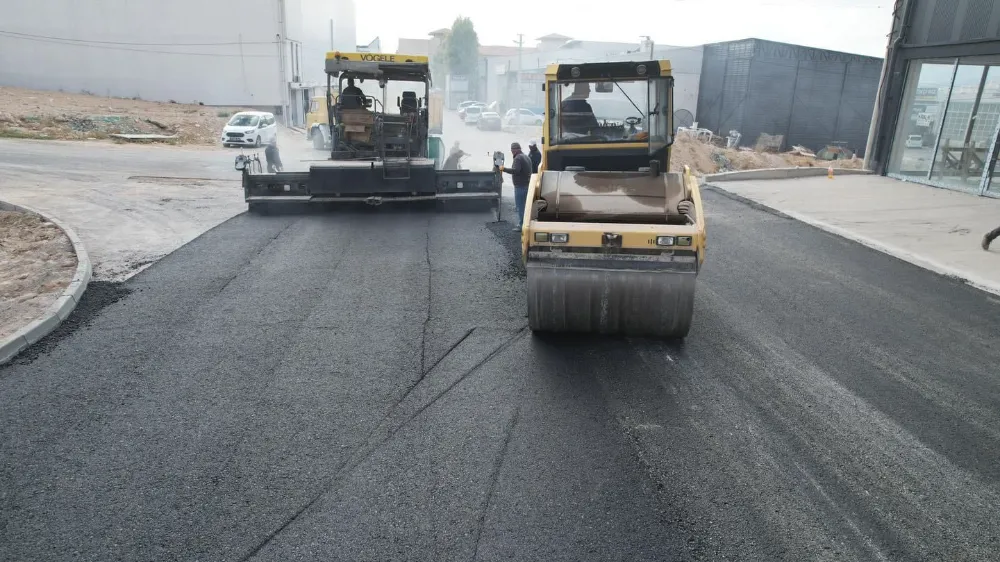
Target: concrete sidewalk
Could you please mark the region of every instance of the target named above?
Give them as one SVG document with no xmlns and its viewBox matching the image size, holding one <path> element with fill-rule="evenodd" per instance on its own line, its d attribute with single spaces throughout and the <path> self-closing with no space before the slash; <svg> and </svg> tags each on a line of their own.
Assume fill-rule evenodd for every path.
<svg viewBox="0 0 1000 562">
<path fill-rule="evenodd" d="M 983 235 L 1000 224 L 1000 200 L 977 196 L 871 175 L 803 178 L 797 179 L 708 182 L 709 189 L 755 203 L 941 274 L 957 277 L 972 285 L 995 294 L 1000 294 L 1000 239 L 988 253 L 980 246 Z"/>
</svg>

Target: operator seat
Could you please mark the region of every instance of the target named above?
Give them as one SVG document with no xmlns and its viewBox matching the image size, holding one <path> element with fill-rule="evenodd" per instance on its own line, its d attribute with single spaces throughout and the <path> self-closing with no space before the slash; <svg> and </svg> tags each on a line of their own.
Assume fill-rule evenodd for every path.
<svg viewBox="0 0 1000 562">
<path fill-rule="evenodd" d="M 415 92 L 411 91 L 403 91 L 400 106 L 400 114 L 417 113 L 419 106 Z"/>
</svg>

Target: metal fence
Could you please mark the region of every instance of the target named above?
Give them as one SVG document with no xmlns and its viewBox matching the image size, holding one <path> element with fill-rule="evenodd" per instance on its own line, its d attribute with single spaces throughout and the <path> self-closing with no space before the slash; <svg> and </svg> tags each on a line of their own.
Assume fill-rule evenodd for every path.
<svg viewBox="0 0 1000 562">
<path fill-rule="evenodd" d="M 780 135 L 784 137 L 783 150 L 798 144 L 817 151 L 834 142 L 841 142 L 854 151 L 864 152 L 883 59 L 751 39 L 705 46 L 697 113 L 699 126 L 713 130 L 716 134 L 727 135 L 732 129 L 741 132 L 744 145 L 753 145 L 761 134 Z"/>
</svg>

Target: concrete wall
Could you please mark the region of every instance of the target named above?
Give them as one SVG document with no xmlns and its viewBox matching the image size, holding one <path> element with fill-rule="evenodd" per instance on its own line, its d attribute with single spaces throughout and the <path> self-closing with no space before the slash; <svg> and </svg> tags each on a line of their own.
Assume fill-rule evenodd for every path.
<svg viewBox="0 0 1000 562">
<path fill-rule="evenodd" d="M 18 3 L 17 9 L 4 11 L 2 27 L 6 33 L 0 33 L 0 81 L 1 85 L 138 98 L 160 101 L 201 102 L 210 105 L 280 106 L 288 101 L 288 82 L 292 81 L 292 47 L 279 41 L 282 19 L 286 22 L 288 39 L 302 42 L 300 69 L 302 81 L 326 82 L 322 62 L 330 42 L 330 18 L 335 20 L 335 38 L 349 49 L 355 48 L 353 0 L 174 0 L 156 3 L 134 0 L 104 0 L 95 3 L 76 0 L 34 0 Z"/>
</svg>

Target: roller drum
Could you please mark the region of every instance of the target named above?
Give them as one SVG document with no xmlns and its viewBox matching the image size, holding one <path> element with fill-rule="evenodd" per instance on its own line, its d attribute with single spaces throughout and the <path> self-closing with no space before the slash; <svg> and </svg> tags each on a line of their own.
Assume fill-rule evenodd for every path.
<svg viewBox="0 0 1000 562">
<path fill-rule="evenodd" d="M 527 285 L 529 326 L 535 332 L 584 332 L 665 338 L 684 338 L 688 334 L 693 316 L 694 298 L 697 276 L 696 272 L 622 270 L 597 268 L 563 267 L 534 264 L 527 263 Z"/>
</svg>

